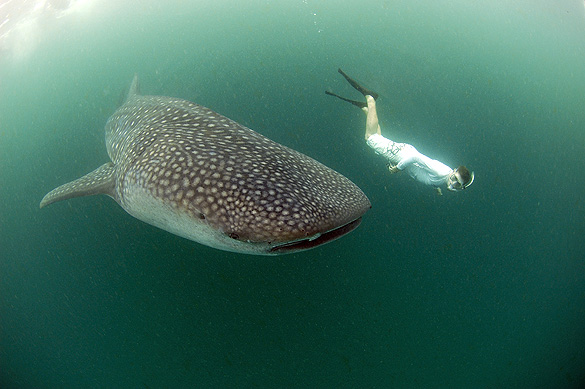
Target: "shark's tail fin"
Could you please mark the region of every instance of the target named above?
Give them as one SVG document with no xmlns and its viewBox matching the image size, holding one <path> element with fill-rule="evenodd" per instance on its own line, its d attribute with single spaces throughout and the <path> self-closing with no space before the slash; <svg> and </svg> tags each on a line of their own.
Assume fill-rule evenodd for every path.
<svg viewBox="0 0 585 389">
<path fill-rule="evenodd" d="M 115 190 L 115 170 L 113 162 L 108 162 L 92 172 L 78 179 L 58 187 L 45 195 L 40 204 L 40 209 L 55 202 L 71 198 L 99 194 L 106 194 L 116 199 Z"/>
</svg>

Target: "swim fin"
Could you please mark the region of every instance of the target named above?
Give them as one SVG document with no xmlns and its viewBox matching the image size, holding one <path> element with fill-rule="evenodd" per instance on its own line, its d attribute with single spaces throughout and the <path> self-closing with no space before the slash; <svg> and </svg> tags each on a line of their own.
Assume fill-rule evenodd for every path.
<svg viewBox="0 0 585 389">
<path fill-rule="evenodd" d="M 364 95 L 364 96 L 369 95 L 373 97 L 375 100 L 380 96 L 375 92 L 371 91 L 365 88 L 360 85 L 339 68 L 338 71 L 350 84 L 350 85 Z"/>
<path fill-rule="evenodd" d="M 360 102 L 348 99 L 340 96 L 334 93 L 327 91 L 325 91 L 326 94 L 332 96 L 336 97 L 342 100 L 350 103 L 360 108 L 364 108 L 368 106 L 367 105 L 365 102 Z"/>
</svg>

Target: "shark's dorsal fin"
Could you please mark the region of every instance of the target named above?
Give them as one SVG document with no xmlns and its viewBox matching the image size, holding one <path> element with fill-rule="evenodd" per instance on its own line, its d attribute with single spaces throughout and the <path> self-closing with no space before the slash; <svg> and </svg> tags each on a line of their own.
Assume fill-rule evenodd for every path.
<svg viewBox="0 0 585 389">
<path fill-rule="evenodd" d="M 47 194 L 42 200 L 40 204 L 40 208 L 61 200 L 65 200 L 70 198 L 100 194 L 106 194 L 116 199 L 115 190 L 115 168 L 113 162 L 108 162 L 92 172 L 78 179 L 58 187 Z"/>
<path fill-rule="evenodd" d="M 140 88 L 138 74 L 135 74 L 132 82 L 127 95 L 126 98 L 125 102 L 127 102 L 132 97 L 140 94 Z"/>
</svg>

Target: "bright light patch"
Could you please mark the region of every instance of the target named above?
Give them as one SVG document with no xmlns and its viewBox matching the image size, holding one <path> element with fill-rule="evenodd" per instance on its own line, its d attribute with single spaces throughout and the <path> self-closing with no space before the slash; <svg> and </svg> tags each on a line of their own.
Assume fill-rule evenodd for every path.
<svg viewBox="0 0 585 389">
<path fill-rule="evenodd" d="M 8 0 L 0 4 L 0 52 L 16 61 L 24 60 L 33 52 L 44 39 L 51 35 L 51 31 L 57 23 L 62 23 L 89 12 L 96 0 L 55 0 L 21 1 Z"/>
</svg>

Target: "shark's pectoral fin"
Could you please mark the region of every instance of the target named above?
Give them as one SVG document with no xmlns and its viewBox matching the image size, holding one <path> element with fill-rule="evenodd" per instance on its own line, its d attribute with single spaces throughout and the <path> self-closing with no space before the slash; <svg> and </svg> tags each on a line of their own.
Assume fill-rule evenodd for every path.
<svg viewBox="0 0 585 389">
<path fill-rule="evenodd" d="M 116 199 L 115 192 L 115 168 L 113 162 L 108 162 L 90 173 L 78 179 L 58 187 L 45 195 L 40 204 L 40 208 L 58 201 L 76 197 L 87 196 L 97 194 L 106 194 Z"/>
</svg>

